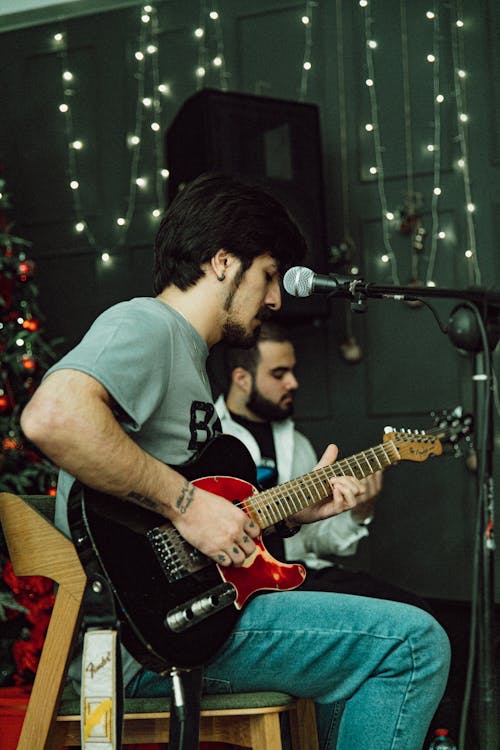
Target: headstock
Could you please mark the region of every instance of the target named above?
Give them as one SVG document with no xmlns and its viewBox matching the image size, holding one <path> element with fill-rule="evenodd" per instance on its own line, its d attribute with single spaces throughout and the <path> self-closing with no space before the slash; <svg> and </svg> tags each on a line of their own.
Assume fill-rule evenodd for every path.
<svg viewBox="0 0 500 750">
<path fill-rule="evenodd" d="M 423 432 L 406 430 L 395 431 L 390 428 L 386 428 L 386 432 L 383 439 L 383 443 L 391 441 L 396 447 L 400 456 L 401 460 L 408 460 L 416 462 L 420 462 L 424 461 L 431 455 L 440 455 L 442 452 L 442 446 L 438 437 Z"/>
</svg>

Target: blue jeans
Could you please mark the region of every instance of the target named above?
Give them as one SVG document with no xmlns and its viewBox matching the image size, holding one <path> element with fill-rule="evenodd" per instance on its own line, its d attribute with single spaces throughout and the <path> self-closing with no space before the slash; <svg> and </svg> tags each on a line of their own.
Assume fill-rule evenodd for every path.
<svg viewBox="0 0 500 750">
<path fill-rule="evenodd" d="M 317 705 L 318 730 L 321 750 L 347 750 L 366 748 L 373 750 L 421 750 L 428 726 L 445 689 L 449 669 L 450 651 L 448 639 L 442 628 L 427 612 L 402 603 L 341 594 L 303 591 L 290 591 L 257 596 L 246 605 L 236 626 L 223 648 L 204 668 L 205 692 L 233 692 L 275 690 L 314 699 Z M 127 695 L 156 696 L 169 694 L 169 678 L 144 670 L 127 685 Z M 338 704 L 345 701 L 343 712 Z"/>
</svg>

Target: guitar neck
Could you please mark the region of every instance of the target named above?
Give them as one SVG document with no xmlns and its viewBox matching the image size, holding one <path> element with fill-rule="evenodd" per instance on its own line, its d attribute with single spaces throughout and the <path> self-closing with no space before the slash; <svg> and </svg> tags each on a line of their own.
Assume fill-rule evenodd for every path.
<svg viewBox="0 0 500 750">
<path fill-rule="evenodd" d="M 351 476 L 362 479 L 401 460 L 398 450 L 393 441 L 389 440 L 366 450 L 321 468 L 260 493 L 247 499 L 245 505 L 250 515 L 257 519 L 261 529 L 266 528 L 331 496 L 332 492 L 329 480 L 334 477 Z"/>
</svg>

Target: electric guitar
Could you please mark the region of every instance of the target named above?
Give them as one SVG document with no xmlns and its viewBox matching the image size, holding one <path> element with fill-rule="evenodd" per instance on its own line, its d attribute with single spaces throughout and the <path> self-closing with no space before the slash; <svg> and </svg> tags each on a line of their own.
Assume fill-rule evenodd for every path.
<svg viewBox="0 0 500 750">
<path fill-rule="evenodd" d="M 134 504 L 75 483 L 68 502 L 68 518 L 74 543 L 83 565 L 88 570 L 89 560 L 110 582 L 119 610 L 123 643 L 134 657 L 147 668 L 160 672 L 175 666 L 187 668 L 202 665 L 222 646 L 235 624 L 239 611 L 250 597 L 258 592 L 295 589 L 302 583 L 306 574 L 303 565 L 278 562 L 266 549 L 261 534 L 256 540 L 256 550 L 241 567 L 221 567 L 190 545 L 164 517 Z M 175 468 L 196 486 L 219 495 L 236 504 L 255 520 L 263 530 L 331 496 L 330 478 L 349 475 L 360 479 L 403 460 L 418 462 L 442 453 L 441 439 L 449 437 L 449 427 L 442 425 L 426 434 L 393 431 L 386 434 L 380 444 L 263 492 L 255 490 L 255 465 L 246 447 L 233 436 L 222 435 L 209 442 L 196 461 Z"/>
</svg>

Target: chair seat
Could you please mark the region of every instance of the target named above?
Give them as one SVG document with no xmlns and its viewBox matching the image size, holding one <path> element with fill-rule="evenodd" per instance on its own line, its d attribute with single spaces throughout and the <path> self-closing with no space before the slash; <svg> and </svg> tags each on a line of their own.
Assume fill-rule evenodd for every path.
<svg viewBox="0 0 500 750">
<path fill-rule="evenodd" d="M 286 693 L 275 691 L 261 691 L 256 692 L 230 693 L 203 695 L 201 701 L 201 712 L 207 712 L 235 710 L 247 709 L 251 711 L 261 708 L 284 707 L 294 703 L 296 698 Z M 168 697 L 144 698 L 125 698 L 124 710 L 126 714 L 143 714 L 148 713 L 155 714 L 168 713 L 170 709 L 170 701 Z M 58 711 L 59 716 L 80 715 L 80 698 L 72 688 L 66 688 L 63 694 Z"/>
</svg>

